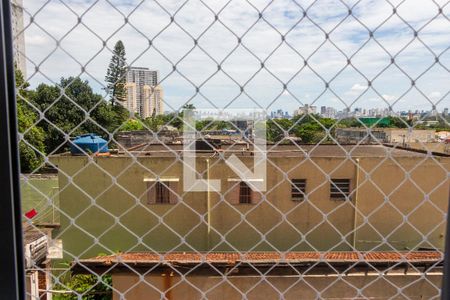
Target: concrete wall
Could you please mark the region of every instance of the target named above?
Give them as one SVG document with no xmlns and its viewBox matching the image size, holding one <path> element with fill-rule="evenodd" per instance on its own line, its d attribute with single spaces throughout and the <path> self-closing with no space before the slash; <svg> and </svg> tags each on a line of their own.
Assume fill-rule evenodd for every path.
<svg viewBox="0 0 450 300">
<path fill-rule="evenodd" d="M 414 129 L 410 133 L 408 129 L 380 128 L 371 128 L 371 136 L 368 136 L 368 129 L 364 128 L 338 128 L 335 135 L 337 140 L 342 143 L 354 143 L 359 142 L 364 139 L 365 144 L 366 143 L 430 143 L 436 141 L 436 130 L 426 130 Z M 372 139 L 373 135 L 376 139 Z"/>
<path fill-rule="evenodd" d="M 267 165 L 268 189 L 259 205 L 245 204 L 231 205 L 227 193 L 211 193 L 211 230 L 208 235 L 207 218 L 207 192 L 182 192 L 182 165 L 169 157 L 139 157 L 135 163 L 130 157 L 103 157 L 91 158 L 72 156 L 60 156 L 52 159 L 60 169 L 59 178 L 61 218 L 61 228 L 53 233 L 56 238 L 62 238 L 65 251 L 80 257 L 91 257 L 103 253 L 134 251 L 185 251 L 200 250 L 228 251 L 263 250 L 267 251 L 340 250 L 350 250 L 354 247 L 360 250 L 402 250 L 423 247 L 443 248 L 445 231 L 445 215 L 449 192 L 448 181 L 449 159 L 440 157 L 431 158 L 419 157 L 360 157 L 358 165 L 344 158 L 328 157 L 319 157 L 308 160 L 297 157 L 272 157 Z M 180 177 L 179 192 L 183 200 L 175 205 L 149 205 L 146 201 L 146 185 L 143 178 L 156 177 L 152 172 L 162 176 Z M 333 178 L 350 178 L 353 190 L 351 202 L 330 200 L 328 174 Z M 211 159 L 210 179 L 222 178 L 222 191 L 230 187 L 227 178 L 238 178 L 222 161 L 217 163 Z M 291 200 L 291 187 L 285 176 L 289 178 L 306 178 L 308 199 L 300 202 Z M 206 161 L 200 157 L 197 161 L 197 170 L 201 173 L 206 167 Z M 242 158 L 249 164 L 253 158 Z M 405 170 L 410 172 L 409 178 L 405 174 Z M 65 253 L 67 259 L 73 258 Z"/>
<path fill-rule="evenodd" d="M 147 275 L 142 282 L 137 275 L 128 273 L 115 273 L 112 278 L 114 287 L 113 300 L 125 299 L 129 300 L 152 299 L 184 300 L 199 299 L 229 300 L 236 299 L 243 299 L 244 294 L 248 300 L 273 299 L 360 299 L 437 299 L 439 295 L 439 289 L 441 281 L 441 274 L 423 276 L 411 274 L 406 275 L 402 273 L 380 276 L 376 274 L 353 274 L 339 278 L 335 276 L 315 275 L 317 276 L 267 277 L 262 281 L 260 276 L 251 277 L 231 276 L 223 278 L 219 276 L 188 276 L 182 281 L 179 276 L 161 275 Z M 121 293 L 125 298 L 120 298 Z"/>
</svg>

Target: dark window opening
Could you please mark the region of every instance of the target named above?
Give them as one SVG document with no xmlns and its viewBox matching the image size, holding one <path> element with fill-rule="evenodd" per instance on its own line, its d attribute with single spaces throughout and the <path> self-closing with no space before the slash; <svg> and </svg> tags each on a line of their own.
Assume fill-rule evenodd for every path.
<svg viewBox="0 0 450 300">
<path fill-rule="evenodd" d="M 293 200 L 297 201 L 301 200 L 305 200 L 304 199 L 306 192 L 306 179 L 292 179 L 291 192 L 292 201 Z"/>
<path fill-rule="evenodd" d="M 239 203 L 244 204 L 250 204 L 252 199 L 251 198 L 252 191 L 251 189 L 246 182 L 240 182 L 239 191 Z"/>
<path fill-rule="evenodd" d="M 330 198 L 336 200 L 346 200 L 350 194 L 350 179 L 331 179 L 330 190 Z"/>
<path fill-rule="evenodd" d="M 160 182 L 156 182 L 156 203 L 159 204 L 169 204 L 170 202 L 170 192 L 167 186 Z"/>
</svg>

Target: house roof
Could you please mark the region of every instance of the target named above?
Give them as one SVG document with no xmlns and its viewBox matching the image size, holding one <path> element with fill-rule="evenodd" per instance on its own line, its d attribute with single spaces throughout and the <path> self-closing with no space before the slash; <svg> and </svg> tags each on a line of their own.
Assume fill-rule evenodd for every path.
<svg viewBox="0 0 450 300">
<path fill-rule="evenodd" d="M 443 253 L 436 251 L 415 251 L 411 252 L 304 252 L 288 252 L 284 253 L 276 252 L 249 252 L 245 253 L 231 252 L 220 252 L 198 253 L 176 252 L 158 254 L 150 252 L 133 252 L 107 256 L 102 256 L 86 259 L 81 259 L 78 263 L 87 266 L 110 266 L 116 264 L 138 265 L 181 264 L 185 264 L 189 265 L 196 264 L 224 265 L 249 264 L 282 264 L 305 263 L 326 263 L 331 265 L 335 263 L 358 263 L 360 262 L 372 264 L 383 263 L 407 263 L 411 264 L 422 263 L 434 264 L 441 263 L 443 259 Z"/>
</svg>

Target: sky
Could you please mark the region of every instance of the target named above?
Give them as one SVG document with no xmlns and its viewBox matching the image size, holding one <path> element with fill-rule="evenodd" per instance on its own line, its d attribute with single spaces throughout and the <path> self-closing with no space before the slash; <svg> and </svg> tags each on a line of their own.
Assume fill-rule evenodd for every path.
<svg viewBox="0 0 450 300">
<path fill-rule="evenodd" d="M 270 111 L 280 109 L 291 112 L 303 104 L 332 106 L 338 109 L 347 107 L 384 108 L 391 105 L 394 111 L 407 110 L 430 110 L 435 104 L 438 110 L 450 106 L 450 5 L 447 0 L 359 0 L 276 0 L 272 1 L 262 0 L 177 0 L 24 0 L 25 14 L 25 32 L 28 80 L 33 87 L 41 83 L 58 82 L 61 77 L 80 76 L 90 82 L 96 92 L 104 95 L 104 79 L 114 45 L 119 39 L 125 43 L 128 65 L 159 70 L 166 110 L 179 109 L 184 103 L 192 103 L 199 108 L 263 108 Z"/>
</svg>

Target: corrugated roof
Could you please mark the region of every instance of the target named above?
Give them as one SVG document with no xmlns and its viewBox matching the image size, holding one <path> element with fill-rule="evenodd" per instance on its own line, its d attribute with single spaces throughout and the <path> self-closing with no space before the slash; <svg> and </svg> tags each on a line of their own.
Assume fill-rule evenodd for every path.
<svg viewBox="0 0 450 300">
<path fill-rule="evenodd" d="M 317 262 L 332 263 L 348 262 L 353 263 L 361 262 L 368 263 L 399 263 L 403 262 L 414 263 L 436 263 L 443 260 L 443 256 L 441 252 L 435 251 L 417 251 L 413 252 L 328 252 L 324 253 L 318 252 L 289 252 L 285 253 L 273 252 L 250 252 L 246 253 L 228 252 L 196 253 L 175 252 L 158 254 L 147 252 L 126 253 L 108 256 L 102 256 L 80 260 L 81 265 L 104 266 L 115 264 L 128 264 L 133 265 L 146 264 L 200 264 L 204 263 L 213 264 L 226 264 L 233 265 L 239 263 L 257 264 L 278 263 L 299 263 L 306 262 L 313 263 Z"/>
</svg>

